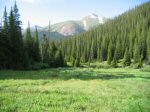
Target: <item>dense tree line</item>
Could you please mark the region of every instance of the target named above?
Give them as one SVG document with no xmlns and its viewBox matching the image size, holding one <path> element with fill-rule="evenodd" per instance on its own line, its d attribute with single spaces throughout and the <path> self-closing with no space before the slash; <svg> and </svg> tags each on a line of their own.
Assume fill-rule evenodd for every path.
<svg viewBox="0 0 150 112">
<path fill-rule="evenodd" d="M 121 15 L 92 30 L 76 36 L 71 38 L 66 39 L 58 42 L 50 41 L 48 40 L 47 35 L 43 35 L 42 42 L 39 42 L 39 38 L 37 28 L 35 28 L 35 34 L 31 36 L 30 25 L 28 27 L 26 31 L 25 38 L 23 38 L 22 33 L 20 17 L 16 3 L 11 9 L 11 10 L 8 16 L 7 12 L 5 7 L 3 24 L 0 28 L 0 69 L 9 69 L 38 68 L 39 66 L 48 67 L 61 67 L 66 66 L 66 60 L 76 67 L 80 66 L 80 63 L 89 63 L 97 61 L 99 62 L 106 61 L 110 65 L 116 68 L 121 59 L 121 61 L 123 66 L 128 66 L 132 63 L 138 64 L 138 67 L 142 67 L 142 63 L 146 63 L 150 64 L 150 12 L 149 14 L 150 6 L 150 1 L 140 6 L 128 11 Z"/>
<path fill-rule="evenodd" d="M 95 29 L 76 36 L 72 38 L 69 38 L 61 42 L 60 43 L 60 47 L 62 50 L 64 56 L 67 61 L 72 62 L 72 65 L 74 65 L 75 61 L 80 59 L 80 62 L 91 62 L 100 61 L 98 62 L 106 61 L 113 66 L 116 67 L 120 59 L 123 59 L 122 63 L 124 66 L 128 66 L 132 63 L 138 63 L 139 67 L 141 67 L 143 62 L 148 63 L 150 63 L 150 2 L 148 2 L 129 11 L 109 21 Z"/>
<path fill-rule="evenodd" d="M 27 28 L 25 38 L 23 38 L 22 33 L 21 23 L 20 18 L 19 11 L 17 6 L 15 2 L 14 7 L 11 8 L 9 15 L 7 13 L 6 7 L 5 7 L 3 19 L 3 25 L 0 26 L 0 69 L 37 69 L 47 67 L 62 67 L 66 65 L 66 63 L 62 54 L 61 50 L 57 48 L 54 42 L 52 42 L 50 43 L 46 37 L 46 35 L 44 35 L 43 40 L 44 40 L 40 45 L 39 40 L 38 33 L 37 28 L 36 28 L 34 36 L 31 35 L 30 26 Z"/>
</svg>

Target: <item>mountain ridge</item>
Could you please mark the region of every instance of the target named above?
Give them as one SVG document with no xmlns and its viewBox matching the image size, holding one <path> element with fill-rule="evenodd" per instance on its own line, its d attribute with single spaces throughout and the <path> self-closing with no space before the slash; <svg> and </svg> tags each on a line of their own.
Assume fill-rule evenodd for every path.
<svg viewBox="0 0 150 112">
<path fill-rule="evenodd" d="M 51 38 L 55 40 L 56 38 L 56 40 L 60 38 L 68 37 L 69 36 L 73 36 L 84 32 L 94 28 L 101 24 L 104 24 L 108 19 L 104 17 L 101 17 L 93 13 L 89 14 L 89 15 L 84 17 L 80 20 L 70 20 L 57 23 L 50 25 L 50 29 L 51 37 L 48 38 Z M 44 27 L 38 26 L 37 28 L 39 32 L 40 37 L 41 39 L 44 34 L 46 34 L 48 37 L 49 32 L 49 26 Z M 31 29 L 31 33 L 33 34 L 35 30 L 35 26 L 34 26 L 29 29 Z M 25 30 L 23 32 L 25 35 Z"/>
</svg>

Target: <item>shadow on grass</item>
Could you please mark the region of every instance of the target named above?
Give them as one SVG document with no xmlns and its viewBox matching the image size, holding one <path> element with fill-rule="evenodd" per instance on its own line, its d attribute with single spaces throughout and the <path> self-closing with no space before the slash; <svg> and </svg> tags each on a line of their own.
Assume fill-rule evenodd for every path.
<svg viewBox="0 0 150 112">
<path fill-rule="evenodd" d="M 71 69 L 51 69 L 53 70 L 49 70 L 33 71 L 3 71 L 1 72 L 0 70 L 0 80 L 13 79 L 20 80 L 18 79 L 23 80 L 23 79 L 34 80 L 54 80 L 52 79 L 65 80 L 75 79 L 84 80 L 94 80 L 98 79 L 103 80 L 120 79 L 133 78 L 137 78 L 150 79 L 150 76 L 138 76 L 134 74 L 128 74 L 120 72 L 104 73 L 96 73 L 93 71 L 78 71 Z"/>
</svg>

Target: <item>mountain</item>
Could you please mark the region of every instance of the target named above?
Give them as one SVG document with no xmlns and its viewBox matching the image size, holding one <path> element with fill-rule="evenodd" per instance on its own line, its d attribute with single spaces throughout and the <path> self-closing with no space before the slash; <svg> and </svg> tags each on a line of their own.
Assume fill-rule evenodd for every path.
<svg viewBox="0 0 150 112">
<path fill-rule="evenodd" d="M 101 24 L 105 23 L 107 19 L 103 17 L 99 17 L 99 16 L 95 14 L 91 14 L 87 16 L 80 20 L 76 21 L 67 21 L 55 24 L 51 26 L 51 30 L 55 32 L 57 32 L 65 36 L 71 36 L 84 32 L 93 28 L 94 28 L 100 24 Z M 47 25 L 46 30 L 48 30 L 48 26 Z"/>
<path fill-rule="evenodd" d="M 85 31 L 81 22 L 79 21 L 64 21 L 66 22 L 57 23 L 51 26 L 51 31 L 53 32 L 57 32 L 61 34 L 61 35 L 68 36 L 73 36 L 73 35 L 81 33 Z M 46 30 L 48 30 L 48 26 L 47 25 Z"/>
<path fill-rule="evenodd" d="M 52 24 L 50 27 L 50 37 L 48 38 L 56 40 L 62 38 L 70 36 L 74 36 L 75 35 L 92 29 L 96 27 L 101 24 L 105 23 L 108 19 L 103 17 L 99 17 L 98 15 L 92 13 L 85 17 L 80 20 L 73 21 L 73 20 L 61 22 L 60 23 Z M 43 36 L 43 34 L 47 34 L 45 35 L 49 36 L 49 26 L 44 27 L 38 26 L 37 27 L 39 34 L 40 40 Z M 34 26 L 29 29 L 31 29 L 31 33 L 34 34 L 35 28 L 35 26 Z M 25 30 L 24 29 L 23 34 L 25 34 Z"/>
</svg>

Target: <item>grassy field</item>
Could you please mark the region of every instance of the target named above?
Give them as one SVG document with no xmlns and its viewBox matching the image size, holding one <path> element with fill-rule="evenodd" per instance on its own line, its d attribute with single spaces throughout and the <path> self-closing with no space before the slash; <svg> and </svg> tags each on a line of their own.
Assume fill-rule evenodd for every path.
<svg viewBox="0 0 150 112">
<path fill-rule="evenodd" d="M 84 112 L 82 111 L 89 112 L 150 112 L 150 72 L 145 72 L 137 69 L 125 68 L 126 69 L 120 68 L 110 68 L 106 69 L 90 68 L 60 68 L 58 69 L 49 69 L 37 71 L 0 71 L 0 111 L 3 112 Z"/>
</svg>

